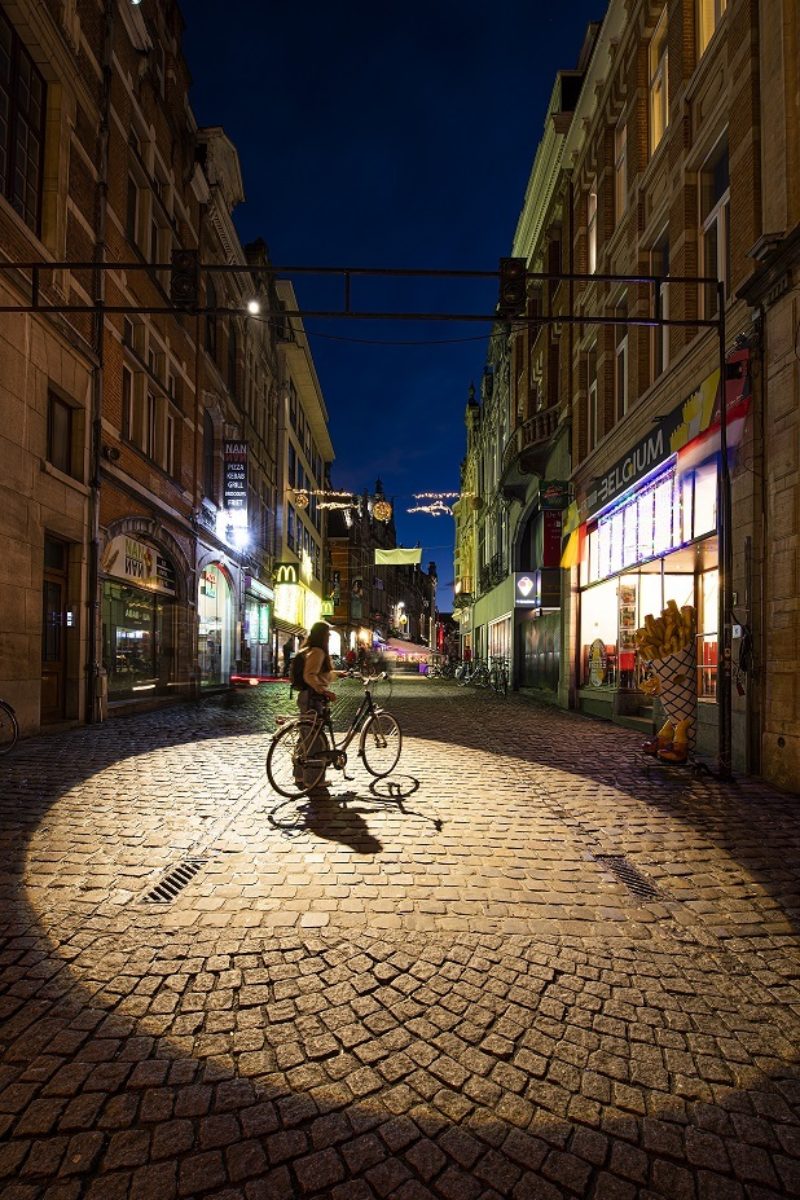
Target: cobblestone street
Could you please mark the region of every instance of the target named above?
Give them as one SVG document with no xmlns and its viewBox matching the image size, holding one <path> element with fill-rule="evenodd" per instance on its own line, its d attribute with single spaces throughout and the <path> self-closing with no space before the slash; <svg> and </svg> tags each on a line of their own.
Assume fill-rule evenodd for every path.
<svg viewBox="0 0 800 1200">
<path fill-rule="evenodd" d="M 588 1196 L 614 1200 L 753 1200 L 800 1195 L 800 813 L 796 800 L 745 780 L 726 787 L 711 779 L 646 772 L 636 754 L 638 735 L 571 714 L 422 679 L 398 678 L 387 706 L 404 727 L 403 753 L 396 775 L 374 782 L 356 760 L 331 780 L 330 799 L 281 802 L 265 782 L 264 759 L 276 715 L 292 705 L 282 684 L 26 741 L 0 766 L 3 862 L 0 976 L 0 1196 L 5 1200 L 168 1200 L 172 1197 L 490 1200 Z M 196 872 L 170 904 L 149 903 L 145 896 L 167 873 L 190 859 Z M 359 696 L 355 684 L 342 682 L 336 716 L 342 729 Z"/>
</svg>

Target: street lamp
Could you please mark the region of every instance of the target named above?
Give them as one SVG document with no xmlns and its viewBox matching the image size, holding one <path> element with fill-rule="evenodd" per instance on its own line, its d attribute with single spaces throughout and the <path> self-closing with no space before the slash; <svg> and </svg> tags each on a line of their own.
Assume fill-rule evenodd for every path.
<svg viewBox="0 0 800 1200">
<path fill-rule="evenodd" d="M 259 314 L 261 310 L 260 302 L 257 299 L 253 298 L 247 301 L 247 312 L 251 315 L 255 316 Z M 137 1 L 141 3 L 141 0 Z"/>
</svg>

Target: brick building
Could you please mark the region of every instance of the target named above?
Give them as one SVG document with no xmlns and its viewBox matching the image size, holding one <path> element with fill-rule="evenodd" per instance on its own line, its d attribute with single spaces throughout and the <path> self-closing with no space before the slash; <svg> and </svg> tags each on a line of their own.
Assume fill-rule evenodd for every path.
<svg viewBox="0 0 800 1200">
<path fill-rule="evenodd" d="M 0 86 L 16 118 L 3 127 L 0 151 L 0 239 L 8 262 L 54 264 L 53 269 L 0 270 L 3 301 L 24 308 L 40 303 L 106 308 L 102 324 L 96 313 L 19 313 L 0 316 L 1 399 L 9 415 L 0 436 L 5 541 L 12 570 L 0 597 L 0 674 L 3 694 L 16 706 L 24 732 L 57 720 L 98 719 L 110 706 L 128 706 L 226 685 L 235 672 L 264 673 L 274 667 L 273 580 L 282 496 L 278 428 L 287 359 L 279 353 L 277 315 L 282 308 L 264 244 L 241 247 L 231 215 L 245 195 L 238 156 L 222 129 L 198 129 L 188 102 L 189 73 L 181 52 L 182 16 L 177 3 L 76 0 L 58 5 L 0 2 L 0 32 L 9 74 Z M 171 258 L 180 249 L 198 255 L 197 302 L 173 304 Z M 66 263 L 106 263 L 103 271 L 62 266 Z"/>
<path fill-rule="evenodd" d="M 733 766 L 798 787 L 796 662 L 797 554 L 797 365 L 794 345 L 798 175 L 796 91 L 797 21 L 794 9 L 739 0 L 625 4 L 611 0 L 596 39 L 591 31 L 576 73 L 582 77 L 568 104 L 552 102 L 512 251 L 532 270 L 559 274 L 557 281 L 529 281 L 525 324 L 508 319 L 509 404 L 469 406 L 470 441 L 459 502 L 460 577 L 479 589 L 487 560 L 475 511 L 493 511 L 480 454 L 496 442 L 502 455 L 494 493 L 510 502 L 507 577 L 494 585 L 509 592 L 527 544 L 534 587 L 544 543 L 536 529 L 543 483 L 568 482 L 572 501 L 563 517 L 561 597 L 522 617 L 513 599 L 516 682 L 542 686 L 542 653 L 561 659 L 546 683 L 561 704 L 646 729 L 655 716 L 640 689 L 633 634 L 647 612 L 659 612 L 669 598 L 696 607 L 700 752 L 718 754 L 717 666 L 720 654 L 719 404 L 724 393 L 730 446 L 733 610 L 726 614 L 731 636 Z M 720 344 L 716 322 L 721 289 L 725 319 L 725 380 L 720 382 Z M 762 136 L 761 113 L 770 112 L 771 137 Z M 478 610 L 472 599 L 465 607 L 473 624 Z M 675 325 L 647 324 L 659 315 Z"/>
</svg>

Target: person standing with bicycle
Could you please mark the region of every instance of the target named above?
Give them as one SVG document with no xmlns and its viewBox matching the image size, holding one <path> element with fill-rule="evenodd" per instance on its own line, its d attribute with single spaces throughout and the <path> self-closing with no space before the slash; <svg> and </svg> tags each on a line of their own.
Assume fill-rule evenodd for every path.
<svg viewBox="0 0 800 1200">
<path fill-rule="evenodd" d="M 319 621 L 312 626 L 306 639 L 292 661 L 291 678 L 292 686 L 298 689 L 297 703 L 300 713 L 313 715 L 319 720 L 310 744 L 304 747 L 304 754 L 312 756 L 327 745 L 321 732 L 322 722 L 328 703 L 336 700 L 336 695 L 330 688 L 330 684 L 337 675 L 333 668 L 328 648 L 330 632 L 330 627 L 327 622 Z M 325 782 L 324 777 L 315 789 L 324 790 Z M 305 785 L 306 780 L 297 780 Z"/>
</svg>

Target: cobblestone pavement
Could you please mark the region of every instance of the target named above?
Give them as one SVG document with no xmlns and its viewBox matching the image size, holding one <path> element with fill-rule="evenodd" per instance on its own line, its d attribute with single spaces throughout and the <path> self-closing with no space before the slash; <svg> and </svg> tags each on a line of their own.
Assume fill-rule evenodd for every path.
<svg viewBox="0 0 800 1200">
<path fill-rule="evenodd" d="M 24 742 L 0 766 L 2 862 L 0 985 L 0 1196 L 5 1200 L 169 1200 L 173 1197 L 489 1200 L 589 1196 L 612 1200 L 756 1200 L 800 1194 L 800 813 L 797 800 L 750 782 L 724 787 L 711 780 L 643 772 L 634 734 L 569 714 L 423 680 L 399 679 L 390 702 L 406 733 L 400 768 L 390 780 L 372 782 L 358 763 L 317 802 L 280 802 L 265 783 L 263 760 L 276 714 L 290 705 L 283 685 Z M 147 903 L 149 890 L 185 859 L 199 869 L 170 904 Z M 342 724 L 358 699 L 346 683 L 336 713 Z"/>
</svg>

